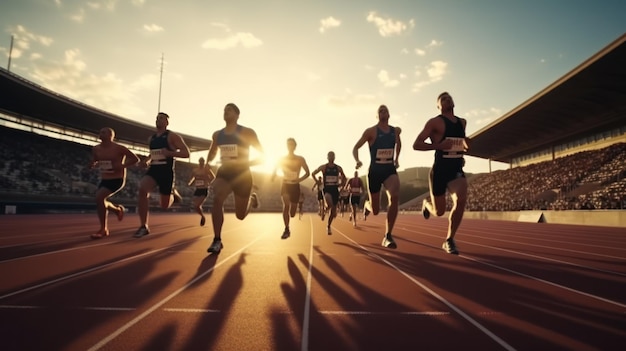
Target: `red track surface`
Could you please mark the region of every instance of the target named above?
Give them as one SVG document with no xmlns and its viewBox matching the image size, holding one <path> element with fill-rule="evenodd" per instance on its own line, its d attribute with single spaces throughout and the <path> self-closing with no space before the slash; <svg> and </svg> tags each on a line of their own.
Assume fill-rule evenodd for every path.
<svg viewBox="0 0 626 351">
<path fill-rule="evenodd" d="M 465 220 L 456 238 L 461 255 L 448 255 L 440 248 L 447 225 L 445 217 L 425 220 L 419 215 L 399 215 L 394 233 L 399 249 L 392 250 L 381 247 L 385 215 L 371 216 L 356 229 L 343 217 L 333 222 L 333 235 L 327 235 L 325 223 L 312 213 L 291 221 L 292 237 L 280 240 L 283 227 L 281 214 L 251 214 L 242 222 L 227 213 L 223 235 L 224 249 L 218 256 L 205 253 L 212 239 L 210 215 L 206 227 L 200 227 L 197 214 L 151 214 L 151 234 L 138 240 L 131 237 L 139 223 L 136 215 L 130 214 L 121 222 L 110 216 L 111 237 L 95 241 L 88 238 L 97 227 L 96 215 L 72 215 L 0 216 L 0 350 L 475 350 L 623 350 L 626 338 L 626 232 L 623 228 Z"/>
</svg>

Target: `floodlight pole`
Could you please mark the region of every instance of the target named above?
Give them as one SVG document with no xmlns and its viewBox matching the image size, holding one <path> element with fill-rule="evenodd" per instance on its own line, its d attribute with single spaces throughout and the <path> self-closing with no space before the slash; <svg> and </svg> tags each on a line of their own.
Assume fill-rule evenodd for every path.
<svg viewBox="0 0 626 351">
<path fill-rule="evenodd" d="M 160 82 L 159 86 L 158 103 L 157 113 L 161 111 L 160 107 L 161 101 L 161 95 L 162 85 L 163 73 L 164 55 L 163 53 L 162 53 L 160 69 Z"/>
<path fill-rule="evenodd" d="M 14 36 L 12 35 L 11 34 L 11 39 L 9 52 L 8 59 L 7 71 L 11 72 L 10 71 L 11 62 L 12 54 L 13 44 L 14 40 Z"/>
</svg>

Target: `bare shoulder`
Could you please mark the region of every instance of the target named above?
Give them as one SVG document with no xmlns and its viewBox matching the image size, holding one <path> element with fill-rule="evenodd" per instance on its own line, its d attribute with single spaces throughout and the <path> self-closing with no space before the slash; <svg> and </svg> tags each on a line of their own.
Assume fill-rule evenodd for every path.
<svg viewBox="0 0 626 351">
<path fill-rule="evenodd" d="M 397 126 L 394 127 L 394 128 L 396 132 L 396 134 L 397 134 L 399 135 L 402 131 L 401 127 Z"/>
</svg>

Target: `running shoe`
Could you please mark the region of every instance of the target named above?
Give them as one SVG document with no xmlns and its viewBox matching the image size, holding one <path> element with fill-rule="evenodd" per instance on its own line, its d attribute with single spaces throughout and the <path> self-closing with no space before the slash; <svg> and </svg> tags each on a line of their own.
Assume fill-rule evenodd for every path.
<svg viewBox="0 0 626 351">
<path fill-rule="evenodd" d="M 124 206 L 120 205 L 118 205 L 118 210 L 117 215 L 118 221 L 122 221 L 125 213 L 125 209 Z"/>
<path fill-rule="evenodd" d="M 366 221 L 367 217 L 370 213 L 370 211 L 366 208 L 364 211 L 364 221 Z"/>
<path fill-rule="evenodd" d="M 425 219 L 429 219 L 430 215 L 430 213 L 426 205 L 427 201 L 428 200 L 424 199 L 422 205 L 422 213 Z"/>
<path fill-rule="evenodd" d="M 201 217 L 200 226 L 204 226 L 206 222 L 206 218 L 203 216 Z"/>
<path fill-rule="evenodd" d="M 281 237 L 281 239 L 286 239 L 290 237 L 290 230 L 287 226 L 284 231 Z"/>
<path fill-rule="evenodd" d="M 388 248 L 394 249 L 397 248 L 397 245 L 394 240 L 391 234 L 392 233 L 387 233 L 384 237 L 382 242 L 382 246 Z"/>
<path fill-rule="evenodd" d="M 133 236 L 136 238 L 140 238 L 149 234 L 150 232 L 147 226 L 141 226 L 135 233 Z"/>
<path fill-rule="evenodd" d="M 328 235 L 332 235 L 331 227 L 329 225 L 327 228 L 327 233 Z"/>
<path fill-rule="evenodd" d="M 221 239 L 214 239 L 212 243 L 207 250 L 208 253 L 218 253 L 223 249 L 223 245 L 221 241 Z"/>
<path fill-rule="evenodd" d="M 258 196 L 256 193 L 252 193 L 250 196 L 250 202 L 251 208 L 255 209 L 259 207 L 260 205 Z"/>
<path fill-rule="evenodd" d="M 450 238 L 448 239 L 446 239 L 442 245 L 442 247 L 447 253 L 452 254 L 458 255 L 459 253 L 456 247 L 456 245 L 454 239 Z"/>
</svg>

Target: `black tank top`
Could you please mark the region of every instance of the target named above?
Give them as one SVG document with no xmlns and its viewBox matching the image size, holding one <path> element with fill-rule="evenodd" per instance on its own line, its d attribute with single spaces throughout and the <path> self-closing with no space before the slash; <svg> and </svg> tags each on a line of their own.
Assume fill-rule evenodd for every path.
<svg viewBox="0 0 626 351">
<path fill-rule="evenodd" d="M 169 130 L 167 130 L 160 135 L 155 134 L 151 136 L 150 142 L 149 144 L 151 160 L 150 167 L 154 166 L 174 168 L 174 157 L 167 157 L 163 156 L 160 150 L 163 149 L 171 150 L 169 146 L 168 140 Z"/>
<path fill-rule="evenodd" d="M 339 183 L 339 169 L 336 164 L 332 166 L 326 165 L 323 172 L 324 177 L 323 175 L 324 188 L 326 188 L 337 187 Z"/>
<path fill-rule="evenodd" d="M 465 138 L 465 131 L 462 122 L 460 118 L 455 116 L 456 122 L 454 122 L 442 115 L 438 116 L 444 121 L 445 125 L 445 130 L 441 140 L 442 141 L 447 138 Z M 447 152 L 443 150 L 436 150 L 435 155 L 435 159 L 439 159 L 444 158 L 444 156 Z"/>
</svg>

